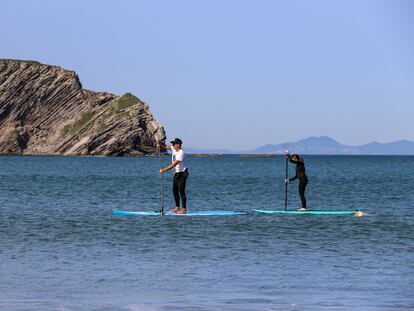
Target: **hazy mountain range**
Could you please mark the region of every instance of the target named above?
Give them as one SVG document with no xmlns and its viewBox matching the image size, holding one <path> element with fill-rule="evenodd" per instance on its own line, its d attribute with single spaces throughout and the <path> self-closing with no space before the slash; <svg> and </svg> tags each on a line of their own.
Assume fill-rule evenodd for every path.
<svg viewBox="0 0 414 311">
<path fill-rule="evenodd" d="M 373 142 L 363 145 L 353 146 L 343 145 L 337 141 L 327 136 L 323 136 L 319 137 L 311 137 L 294 142 L 283 143 L 275 145 L 273 144 L 268 144 L 252 150 L 239 150 L 215 149 L 207 150 L 203 149 L 185 148 L 186 153 L 229 154 L 282 154 L 288 149 L 290 153 L 307 154 L 345 155 L 414 155 L 414 142 L 406 140 L 402 140 L 390 143 L 385 143 Z"/>
</svg>

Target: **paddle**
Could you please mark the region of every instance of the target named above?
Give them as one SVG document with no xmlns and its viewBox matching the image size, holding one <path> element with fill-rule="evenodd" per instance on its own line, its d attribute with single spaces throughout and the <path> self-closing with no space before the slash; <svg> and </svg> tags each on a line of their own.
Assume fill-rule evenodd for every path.
<svg viewBox="0 0 414 311">
<path fill-rule="evenodd" d="M 161 190 L 162 206 L 160 215 L 165 215 L 164 206 L 164 189 L 163 174 L 159 174 L 161 175 Z M 160 165 L 160 169 L 162 169 L 162 161 L 160 151 L 160 147 L 158 144 L 158 153 Z"/>
<path fill-rule="evenodd" d="M 288 187 L 288 182 L 287 184 L 286 179 L 288 179 L 288 150 L 286 150 L 285 153 L 285 210 L 287 210 L 287 203 Z"/>
</svg>

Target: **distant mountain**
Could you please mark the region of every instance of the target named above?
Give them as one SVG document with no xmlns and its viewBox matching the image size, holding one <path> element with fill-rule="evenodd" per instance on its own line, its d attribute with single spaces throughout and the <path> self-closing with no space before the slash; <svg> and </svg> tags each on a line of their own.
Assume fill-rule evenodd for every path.
<svg viewBox="0 0 414 311">
<path fill-rule="evenodd" d="M 190 148 L 185 149 L 187 153 L 209 153 L 213 154 L 217 153 L 226 154 L 282 154 L 288 149 L 290 153 L 307 154 L 345 155 L 414 155 L 414 142 L 405 140 L 389 143 L 383 143 L 373 142 L 365 145 L 351 146 L 343 145 L 337 141 L 327 136 L 322 136 L 320 137 L 311 137 L 294 142 L 284 143 L 275 145 L 271 144 L 268 144 L 252 150 L 234 151 L 224 149 L 220 150 L 201 150 Z"/>
<path fill-rule="evenodd" d="M 343 145 L 337 141 L 329 137 L 325 136 L 319 137 L 311 137 L 294 142 L 280 144 L 278 145 L 267 145 L 253 150 L 252 153 L 272 153 L 281 154 L 285 152 L 285 150 L 289 150 L 290 153 L 309 154 L 359 154 L 358 150 L 355 147 Z"/>
<path fill-rule="evenodd" d="M 356 147 L 359 150 L 360 154 L 383 154 L 406 155 L 414 155 L 414 142 L 406 140 L 401 140 L 399 141 L 385 144 L 383 143 L 374 142 L 364 145 Z"/>
</svg>

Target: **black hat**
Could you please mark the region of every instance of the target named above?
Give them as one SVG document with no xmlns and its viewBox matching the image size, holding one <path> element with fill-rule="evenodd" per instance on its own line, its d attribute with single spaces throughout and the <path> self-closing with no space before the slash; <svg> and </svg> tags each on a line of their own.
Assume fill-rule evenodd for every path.
<svg viewBox="0 0 414 311">
<path fill-rule="evenodd" d="M 182 140 L 178 138 L 176 138 L 172 141 L 169 142 L 173 145 L 176 144 L 182 145 Z"/>
</svg>

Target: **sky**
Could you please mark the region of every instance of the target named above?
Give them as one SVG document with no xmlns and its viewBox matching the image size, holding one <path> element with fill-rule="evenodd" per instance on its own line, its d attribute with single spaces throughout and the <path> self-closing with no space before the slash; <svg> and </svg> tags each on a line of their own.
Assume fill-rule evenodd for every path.
<svg viewBox="0 0 414 311">
<path fill-rule="evenodd" d="M 225 148 L 235 150 L 251 149 L 264 145 L 296 141 L 311 136 L 329 136 L 346 145 L 360 145 L 374 141 L 391 142 L 403 139 L 414 140 L 414 1 L 408 0 L 293 0 L 289 1 L 275 0 L 147 0 L 106 1 L 102 0 L 0 0 L 0 58 L 34 60 L 76 71 L 84 88 L 96 91 L 106 91 L 121 95 L 129 91 L 148 104 L 153 115 L 165 128 L 168 140 L 178 137 L 183 140 L 183 146 L 204 149 Z"/>
</svg>

